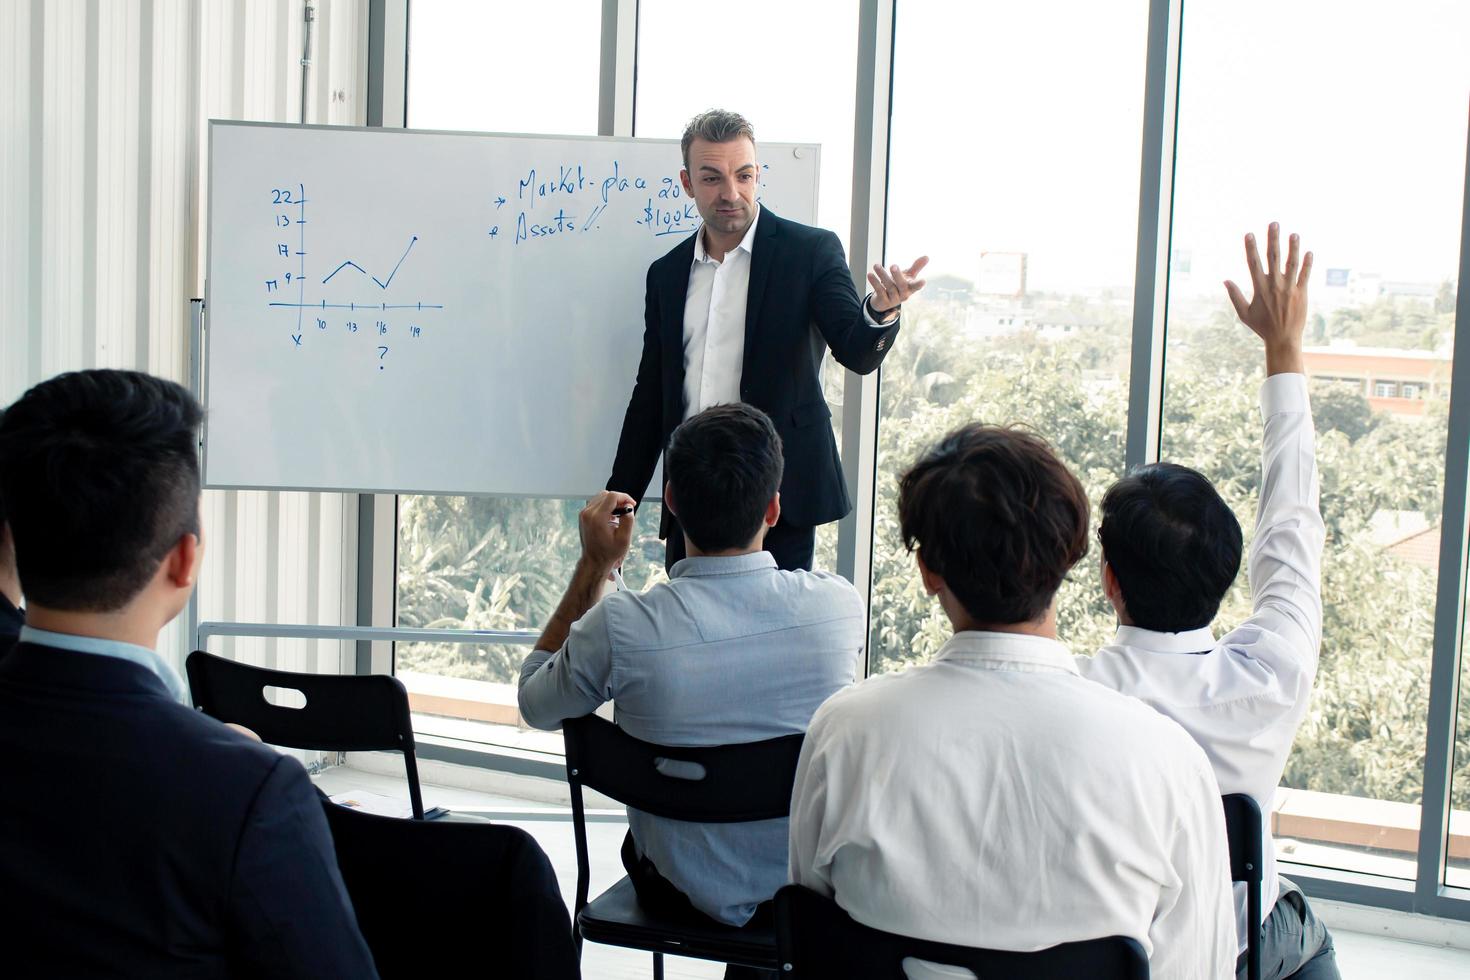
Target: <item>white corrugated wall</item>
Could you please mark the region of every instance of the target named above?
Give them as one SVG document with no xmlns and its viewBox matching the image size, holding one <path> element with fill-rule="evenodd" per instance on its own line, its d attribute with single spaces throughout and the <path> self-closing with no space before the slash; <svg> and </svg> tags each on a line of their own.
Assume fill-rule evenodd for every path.
<svg viewBox="0 0 1470 980">
<path fill-rule="evenodd" d="M 299 121 L 305 0 L 0 0 L 0 361 L 0 406 L 33 384 L 60 371 L 92 367 L 139 368 L 185 383 L 190 342 L 189 298 L 203 295 L 208 118 Z M 206 558 L 198 599 L 200 620 L 341 624 L 355 621 L 356 498 L 337 494 L 206 491 L 204 503 Z M 364 125 L 368 0 L 317 0 L 306 122 Z M 243 639 L 210 646 L 252 662 L 298 670 L 339 670 L 349 645 Z M 160 639 L 160 651 L 180 665 L 189 645 L 178 623 Z"/>
</svg>

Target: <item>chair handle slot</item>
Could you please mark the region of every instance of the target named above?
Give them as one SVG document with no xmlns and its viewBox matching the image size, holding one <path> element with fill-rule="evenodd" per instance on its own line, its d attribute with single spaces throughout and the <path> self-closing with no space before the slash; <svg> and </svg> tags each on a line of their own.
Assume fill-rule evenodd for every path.
<svg viewBox="0 0 1470 980">
<path fill-rule="evenodd" d="M 262 689 L 262 697 L 268 703 L 278 707 L 300 710 L 306 708 L 307 700 L 305 693 L 299 689 L 266 684 Z"/>
<path fill-rule="evenodd" d="M 705 767 L 699 763 L 687 760 L 673 759 L 665 757 L 656 757 L 654 761 L 655 769 L 662 775 L 669 778 L 680 779 L 691 781 L 700 781 L 706 778 L 707 773 Z"/>
</svg>

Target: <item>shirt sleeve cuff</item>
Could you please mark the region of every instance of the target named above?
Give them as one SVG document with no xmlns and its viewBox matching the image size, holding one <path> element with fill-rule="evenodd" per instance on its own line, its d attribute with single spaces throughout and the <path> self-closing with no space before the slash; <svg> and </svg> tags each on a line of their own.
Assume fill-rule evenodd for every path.
<svg viewBox="0 0 1470 980">
<path fill-rule="evenodd" d="M 864 298 L 861 305 L 865 321 L 871 326 L 879 328 L 885 328 L 893 326 L 898 320 L 897 315 L 891 320 L 885 322 L 874 318 L 870 304 L 873 294 L 869 293 Z"/>
<path fill-rule="evenodd" d="M 1271 376 L 1265 379 L 1260 391 L 1260 401 L 1263 419 L 1282 413 L 1310 413 L 1310 407 L 1306 375 L 1297 373 L 1286 373 Z"/>
</svg>

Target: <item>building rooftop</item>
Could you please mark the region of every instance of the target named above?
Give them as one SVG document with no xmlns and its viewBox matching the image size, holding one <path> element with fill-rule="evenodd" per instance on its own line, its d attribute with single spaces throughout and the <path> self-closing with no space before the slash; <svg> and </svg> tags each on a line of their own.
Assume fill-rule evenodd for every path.
<svg viewBox="0 0 1470 980">
<path fill-rule="evenodd" d="M 1324 346 L 1304 346 L 1304 354 L 1322 354 L 1385 358 L 1399 358 L 1432 361 L 1442 361 L 1448 364 L 1452 359 L 1452 352 L 1371 346 L 1361 346 L 1349 340 L 1339 340 Z"/>
</svg>

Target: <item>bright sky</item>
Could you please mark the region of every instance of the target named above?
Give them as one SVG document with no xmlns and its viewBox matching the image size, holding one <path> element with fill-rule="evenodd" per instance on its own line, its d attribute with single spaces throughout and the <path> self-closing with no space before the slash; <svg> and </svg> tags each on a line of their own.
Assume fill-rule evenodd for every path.
<svg viewBox="0 0 1470 980">
<path fill-rule="evenodd" d="M 1470 88 L 1470 3 L 1460 0 L 1185 0 L 1174 246 L 1193 260 L 1188 288 L 1210 291 L 1240 270 L 1240 234 L 1278 218 L 1317 252 L 1317 268 L 1346 267 L 1395 279 L 1435 281 L 1457 274 Z M 1029 285 L 1039 289 L 1132 288 L 1146 43 L 1147 0 L 1054 0 L 1035 3 L 899 0 L 888 236 L 890 262 L 930 253 L 933 271 L 975 277 L 981 250 L 1029 252 Z M 692 114 L 718 104 L 751 117 L 760 140 L 822 143 L 820 223 L 848 238 L 857 10 L 854 0 L 750 0 L 738 6 L 693 0 L 641 0 L 636 136 L 675 137 Z M 414 0 L 410 7 L 410 126 L 587 135 L 596 131 L 600 1 L 562 0 L 552 8 L 495 0 Z"/>
</svg>

